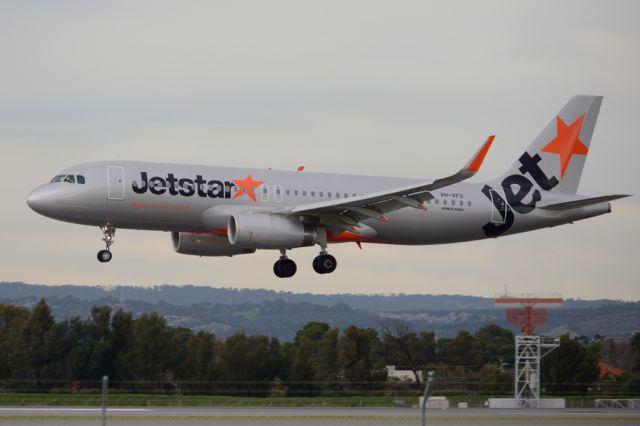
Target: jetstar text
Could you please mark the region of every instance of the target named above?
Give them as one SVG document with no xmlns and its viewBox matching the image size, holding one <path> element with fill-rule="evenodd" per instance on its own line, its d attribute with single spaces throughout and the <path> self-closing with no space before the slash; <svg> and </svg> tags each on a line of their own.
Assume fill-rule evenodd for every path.
<svg viewBox="0 0 640 426">
<path fill-rule="evenodd" d="M 166 177 L 162 177 L 156 176 L 149 178 L 147 172 L 141 172 L 141 177 L 140 182 L 133 182 L 132 187 L 133 191 L 138 194 L 144 194 L 148 191 L 156 195 L 161 195 L 167 193 L 173 196 L 179 195 L 189 197 L 197 194 L 199 197 L 214 198 L 224 198 L 228 199 L 232 197 L 234 189 L 238 187 L 231 181 L 207 180 L 200 175 L 196 175 L 195 179 L 183 178 L 176 178 L 173 173 L 168 173 Z"/>
<path fill-rule="evenodd" d="M 502 180 L 501 185 L 505 195 L 506 202 L 497 191 L 486 184 L 482 189 L 483 194 L 492 201 L 496 210 L 502 217 L 501 223 L 489 222 L 482 227 L 486 237 L 497 237 L 505 233 L 514 224 L 514 211 L 520 214 L 527 214 L 534 210 L 537 202 L 541 201 L 541 194 L 539 190 L 535 189 L 533 183 L 524 175 L 529 174 L 538 185 L 544 190 L 549 191 L 560 183 L 555 176 L 548 178 L 538 164 L 542 158 L 537 154 L 532 156 L 526 152 L 519 159 L 521 166 L 518 170 L 521 174 L 513 174 L 506 177 Z M 530 202 L 523 201 L 530 195 Z M 518 188 L 514 192 L 514 186 Z"/>
</svg>

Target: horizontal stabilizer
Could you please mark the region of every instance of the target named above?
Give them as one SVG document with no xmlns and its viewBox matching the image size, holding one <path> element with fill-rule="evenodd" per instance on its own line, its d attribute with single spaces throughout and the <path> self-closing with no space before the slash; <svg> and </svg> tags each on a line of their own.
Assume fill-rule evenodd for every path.
<svg viewBox="0 0 640 426">
<path fill-rule="evenodd" d="M 581 199 L 572 201 L 565 202 L 539 206 L 538 207 L 542 209 L 549 210 L 566 210 L 579 208 L 595 204 L 611 201 L 618 199 L 625 198 L 631 195 L 611 195 Z"/>
</svg>

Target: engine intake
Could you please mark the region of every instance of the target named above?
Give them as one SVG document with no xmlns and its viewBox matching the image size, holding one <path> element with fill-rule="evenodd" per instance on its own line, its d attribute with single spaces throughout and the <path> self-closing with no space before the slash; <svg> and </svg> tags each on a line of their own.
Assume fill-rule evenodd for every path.
<svg viewBox="0 0 640 426">
<path fill-rule="evenodd" d="M 198 234 L 182 232 L 172 232 L 172 239 L 173 247 L 175 251 L 182 254 L 204 256 L 232 256 L 242 254 L 247 254 L 254 253 L 256 249 L 247 248 L 243 248 L 231 245 L 228 240 L 224 236 L 208 234 Z"/>
<path fill-rule="evenodd" d="M 317 230 L 314 226 L 283 216 L 274 214 L 253 212 L 245 212 L 232 215 L 229 219 L 227 228 L 229 241 L 233 246 L 256 249 L 287 249 L 315 245 L 317 238 Z"/>
</svg>

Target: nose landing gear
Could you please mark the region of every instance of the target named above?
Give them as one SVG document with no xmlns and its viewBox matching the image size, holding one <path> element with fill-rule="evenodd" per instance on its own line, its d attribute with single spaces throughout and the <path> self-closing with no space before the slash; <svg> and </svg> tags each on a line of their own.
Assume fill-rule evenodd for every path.
<svg viewBox="0 0 640 426">
<path fill-rule="evenodd" d="M 273 269 L 276 276 L 280 278 L 288 278 L 293 276 L 297 271 L 297 266 L 295 262 L 287 257 L 285 250 L 280 250 L 281 254 L 280 259 L 275 262 Z"/>
<path fill-rule="evenodd" d="M 97 254 L 97 259 L 102 263 L 109 262 L 112 258 L 112 254 L 110 251 L 110 247 L 114 241 L 113 241 L 116 229 L 111 227 L 108 223 L 100 227 L 100 228 L 104 236 L 102 240 L 105 244 L 106 248 L 105 250 L 100 250 Z"/>
</svg>

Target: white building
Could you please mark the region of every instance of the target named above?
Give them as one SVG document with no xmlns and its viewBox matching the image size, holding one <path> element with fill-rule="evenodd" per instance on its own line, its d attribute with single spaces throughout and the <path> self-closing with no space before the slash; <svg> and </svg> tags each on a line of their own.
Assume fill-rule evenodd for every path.
<svg viewBox="0 0 640 426">
<path fill-rule="evenodd" d="M 413 370 L 401 370 L 395 368 L 397 366 L 389 365 L 385 367 L 387 372 L 387 379 L 393 379 L 403 381 L 415 382 L 415 376 Z M 418 371 L 418 376 L 421 382 L 423 380 L 422 371 Z"/>
</svg>

